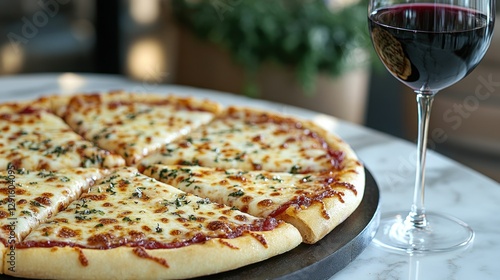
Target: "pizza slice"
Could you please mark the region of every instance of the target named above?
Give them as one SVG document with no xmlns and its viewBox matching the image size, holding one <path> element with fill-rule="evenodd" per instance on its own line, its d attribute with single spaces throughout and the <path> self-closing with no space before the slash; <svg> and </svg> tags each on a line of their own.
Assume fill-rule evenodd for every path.
<svg viewBox="0 0 500 280">
<path fill-rule="evenodd" d="M 102 178 L 107 172 L 106 170 L 91 168 L 85 168 L 69 169 L 57 171 L 30 171 L 23 169 L 16 169 L 10 165 L 7 171 L 0 171 L 0 244 L 3 257 L 6 250 L 15 251 L 15 244 L 19 243 L 28 233 L 42 221 L 50 217 L 65 207 L 98 179 Z"/>
<path fill-rule="evenodd" d="M 178 138 L 189 133 L 194 129 L 209 122 L 220 110 L 220 105 L 214 102 L 170 95 L 139 94 L 117 91 L 106 94 L 99 94 L 77 95 L 72 98 L 67 106 L 64 116 L 65 120 L 76 132 L 105 149 L 116 152 L 124 157 L 128 165 L 134 165 L 143 157 Z"/>
<path fill-rule="evenodd" d="M 293 226 L 272 218 L 257 218 L 226 206 L 210 202 L 210 200 L 186 193 L 171 186 L 139 173 L 137 169 L 129 167 L 115 170 L 105 178 L 99 181 L 77 200 L 28 235 L 26 239 L 16 247 L 16 273 L 6 270 L 5 273 L 21 277 L 56 278 L 150 279 L 185 278 L 221 272 L 263 260 L 292 249 L 301 243 L 301 236 Z"/>
<path fill-rule="evenodd" d="M 29 102 L 25 104 L 4 104 L 0 106 L 0 147 L 0 170 L 6 170 L 10 163 L 17 169 L 24 168 L 28 170 L 58 170 L 63 168 L 80 167 L 111 167 L 122 166 L 126 163 L 122 157 L 111 153 L 96 146 L 76 133 L 59 117 L 40 108 L 32 107 Z"/>
<path fill-rule="evenodd" d="M 207 125 L 202 127 L 183 139 L 163 146 L 159 152 L 155 153 L 141 161 L 141 169 L 155 163 L 174 165 L 195 165 L 228 169 L 234 168 L 246 171 L 255 170 L 262 170 L 275 172 L 304 173 L 323 171 L 338 170 L 352 163 L 360 164 L 351 148 L 339 138 L 327 132 L 310 121 L 296 119 L 292 117 L 255 109 L 236 107 L 229 107 L 225 113 Z"/>
<path fill-rule="evenodd" d="M 339 171 L 320 172 L 305 174 L 293 174 L 284 172 L 248 171 L 232 169 L 226 170 L 195 166 L 176 166 L 154 165 L 143 170 L 144 174 L 176 187 L 184 191 L 208 198 L 212 201 L 234 207 L 251 215 L 264 218 L 271 217 L 283 220 L 290 223 L 300 230 L 305 243 L 315 243 L 341 223 L 357 208 L 361 201 L 364 191 L 364 174 L 358 166 L 352 166 Z"/>
</svg>

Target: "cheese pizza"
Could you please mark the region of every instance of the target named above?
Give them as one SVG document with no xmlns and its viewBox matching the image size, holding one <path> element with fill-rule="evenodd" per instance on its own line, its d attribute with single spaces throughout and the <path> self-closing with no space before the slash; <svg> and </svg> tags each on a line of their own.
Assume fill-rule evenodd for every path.
<svg viewBox="0 0 500 280">
<path fill-rule="evenodd" d="M 263 170 L 277 172 L 302 173 L 342 169 L 345 163 L 351 164 L 351 160 L 359 164 L 353 152 L 346 144 L 337 137 L 325 131 L 311 122 L 260 110 L 238 107 L 229 107 L 222 115 L 209 124 L 193 132 L 185 139 L 163 146 L 159 152 L 147 157 L 141 162 L 142 167 L 157 163 L 170 164 L 197 165 L 227 169 L 234 168 L 245 170 Z"/>
<path fill-rule="evenodd" d="M 357 187 L 363 183 L 357 175 L 356 167 L 338 172 L 331 171 L 302 174 L 294 174 L 283 172 L 247 171 L 231 169 L 226 170 L 195 166 L 174 166 L 154 165 L 144 170 L 145 174 L 172 185 L 180 189 L 241 210 L 257 217 L 273 217 L 290 223 L 300 230 L 304 243 L 314 243 L 318 241 L 349 216 L 358 206 L 363 188 Z"/>
<path fill-rule="evenodd" d="M 65 109 L 64 118 L 73 129 L 90 141 L 105 149 L 115 152 L 123 156 L 129 165 L 135 164 L 143 157 L 157 150 L 164 145 L 176 139 L 189 133 L 194 129 L 209 122 L 220 110 L 219 104 L 213 102 L 173 96 L 146 94 L 131 95 L 122 91 L 117 91 L 106 95 L 97 94 L 76 96 L 71 99 Z"/>
<path fill-rule="evenodd" d="M 206 199 L 184 192 L 143 175 L 133 168 L 117 169 L 93 186 L 64 210 L 37 228 L 17 246 L 17 272 L 9 274 L 25 277 L 74 279 L 75 278 L 136 279 L 140 278 L 157 279 L 188 278 L 236 268 L 251 263 L 266 259 L 294 248 L 302 241 L 299 232 L 292 226 L 272 218 L 260 219 L 223 205 L 213 203 Z M 217 259 L 207 260 L 207 256 L 217 254 Z"/>
<path fill-rule="evenodd" d="M 104 149 L 99 148 L 76 133 L 59 117 L 40 108 L 32 107 L 28 103 L 22 106 L 10 104 L 0 106 L 0 153 L 0 170 L 6 170 L 10 163 L 16 168 L 25 168 L 29 170 L 56 170 L 69 167 L 99 167 L 104 168 L 122 166 L 126 163 L 123 158 Z"/>
<path fill-rule="evenodd" d="M 212 200 L 218 198 L 220 203 L 233 203 L 235 200 L 227 200 L 226 191 L 232 192 L 241 187 L 242 194 L 252 192 L 240 200 L 244 205 L 238 204 L 243 209 L 249 209 L 245 201 L 253 201 L 262 205 L 268 203 L 276 215 L 299 228 L 306 243 L 315 243 L 348 217 L 357 207 L 361 201 L 364 189 L 364 169 L 354 153 L 347 144 L 311 122 L 249 108 L 229 107 L 226 112 L 207 125 L 193 132 L 186 139 L 165 145 L 159 152 L 145 158 L 141 163 L 141 168 L 146 168 L 153 164 L 188 165 L 210 167 L 222 169 L 222 173 L 212 170 L 195 171 L 193 176 L 185 173 L 186 168 L 175 169 L 183 174 L 180 186 L 193 186 L 190 180 L 199 180 L 202 174 L 213 174 L 211 178 L 203 178 L 202 187 L 193 191 L 198 192 L 206 190 L 217 194 L 209 196 Z M 179 183 L 179 178 L 163 177 L 153 169 L 148 174 L 170 183 Z M 234 180 L 227 180 L 223 173 L 232 168 L 237 168 L 236 172 L 244 175 L 234 177 Z M 264 174 L 259 172 L 245 173 L 249 171 L 281 172 Z M 283 178 L 279 184 L 268 178 Z M 260 216 L 259 211 L 249 213 Z M 256 180 L 263 176 L 266 180 Z M 268 189 L 275 186 L 278 190 Z M 215 183 L 217 188 L 211 188 Z M 205 196 L 209 193 L 199 193 Z"/>
<path fill-rule="evenodd" d="M 32 101 L 0 104 L 0 182 L 0 219 L 2 226 L 0 233 L 0 247 L 4 273 L 17 277 L 61 279 L 156 279 L 189 278 L 223 272 L 267 259 L 293 249 L 301 243 L 315 244 L 353 213 L 360 203 L 364 193 L 364 167 L 347 143 L 310 121 L 252 108 L 231 106 L 226 108 L 211 100 L 160 94 L 143 94 L 114 91 L 106 93 L 84 93 L 73 95 L 48 95 Z"/>
<path fill-rule="evenodd" d="M 7 170 L 0 172 L 0 179 L 2 184 L 0 188 L 0 245 L 2 254 L 1 257 L 5 255 L 7 247 L 11 251 L 15 250 L 15 244 L 21 241 L 34 228 L 42 221 L 55 214 L 66 206 L 71 202 L 79 197 L 81 193 L 85 191 L 97 180 L 103 177 L 107 172 L 106 170 L 93 168 L 79 168 L 56 171 L 30 171 L 23 169 L 17 169 L 13 166 L 9 166 Z"/>
</svg>

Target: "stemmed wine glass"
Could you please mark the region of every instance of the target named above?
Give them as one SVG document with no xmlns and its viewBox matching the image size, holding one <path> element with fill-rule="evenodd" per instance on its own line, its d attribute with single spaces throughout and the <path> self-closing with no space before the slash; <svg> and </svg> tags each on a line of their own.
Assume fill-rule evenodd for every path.
<svg viewBox="0 0 500 280">
<path fill-rule="evenodd" d="M 437 92 L 461 80 L 475 68 L 484 55 L 490 43 L 493 29 L 495 12 L 495 0 L 370 0 L 368 11 L 369 30 L 374 47 L 379 57 L 390 73 L 416 93 L 418 112 L 418 128 L 416 176 L 412 206 L 408 210 L 382 215 L 378 232 L 374 239 L 375 243 L 386 248 L 411 253 L 424 253 L 450 251 L 469 244 L 474 239 L 474 232 L 466 223 L 452 216 L 426 211 L 424 205 L 424 185 L 427 138 L 429 121 L 433 99 Z"/>
</svg>

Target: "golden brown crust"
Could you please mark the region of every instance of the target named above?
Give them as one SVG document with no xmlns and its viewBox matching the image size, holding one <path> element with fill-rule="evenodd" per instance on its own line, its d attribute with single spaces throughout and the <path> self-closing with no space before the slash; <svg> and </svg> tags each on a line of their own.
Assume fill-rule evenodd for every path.
<svg viewBox="0 0 500 280">
<path fill-rule="evenodd" d="M 172 249 L 155 249 L 146 250 L 141 248 L 125 247 L 103 250 L 71 248 L 73 247 L 35 248 L 18 249 L 16 259 L 16 272 L 5 271 L 6 274 L 18 277 L 62 279 L 158 279 L 187 278 L 212 274 L 234 269 L 252 263 L 258 262 L 293 249 L 301 243 L 301 237 L 297 230 L 288 224 L 283 223 L 273 231 L 249 233 L 234 239 L 212 239 L 203 243 Z M 266 241 L 266 246 L 254 236 L 260 234 Z"/>
<path fill-rule="evenodd" d="M 323 199 L 321 202 L 316 202 L 304 209 L 297 210 L 294 206 L 290 207 L 280 215 L 277 218 L 285 221 L 293 225 L 301 232 L 304 243 L 313 244 L 322 239 L 325 235 L 329 233 L 351 215 L 359 205 L 362 199 L 364 191 L 364 178 L 355 174 L 349 182 L 356 186 L 356 193 L 349 190 L 341 190 L 344 194 L 341 202 L 337 196 Z M 322 214 L 325 209 L 328 216 L 328 219 Z"/>
<path fill-rule="evenodd" d="M 323 205 L 317 202 L 306 209 L 298 211 L 292 207 L 286 210 L 283 215 L 278 217 L 288 222 L 297 227 L 302 234 L 305 243 L 312 244 L 320 240 L 351 215 L 360 204 L 363 197 L 365 186 L 365 176 L 364 167 L 350 146 L 341 139 L 310 121 L 303 122 L 306 127 L 312 130 L 325 140 L 330 147 L 343 152 L 344 156 L 342 163 L 342 168 L 339 174 L 338 181 L 348 183 L 354 187 L 353 191 L 340 187 L 337 189 L 343 193 L 342 201 L 337 196 L 326 198 L 322 201 Z M 325 219 L 321 214 L 323 210 L 327 211 L 329 219 Z"/>
</svg>

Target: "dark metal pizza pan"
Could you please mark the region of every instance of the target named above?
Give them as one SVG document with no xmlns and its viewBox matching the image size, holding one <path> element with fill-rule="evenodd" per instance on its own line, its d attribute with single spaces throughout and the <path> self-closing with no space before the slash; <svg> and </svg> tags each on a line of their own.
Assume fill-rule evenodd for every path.
<svg viewBox="0 0 500 280">
<path fill-rule="evenodd" d="M 285 280 L 294 279 L 327 279 L 345 267 L 359 255 L 371 242 L 379 224 L 379 189 L 371 173 L 365 169 L 366 179 L 365 192 L 361 204 L 351 216 L 320 241 L 313 245 L 302 244 L 288 252 L 264 261 L 235 270 L 196 279 L 237 279 L 241 280 L 250 279 L 281 279 Z M 6 279 L 19 280 L 20 278 L 2 275 L 0 279 Z M 217 256 L 206 256 L 208 258 Z"/>
<path fill-rule="evenodd" d="M 261 262 L 231 271 L 205 277 L 197 278 L 200 279 L 236 279 L 240 280 L 251 279 L 327 279 L 344 268 L 358 256 L 371 242 L 378 227 L 379 221 L 379 190 L 375 180 L 369 171 L 365 169 L 366 179 L 365 192 L 361 204 L 352 215 L 325 237 L 314 245 L 302 244 L 296 248 L 286 253 Z"/>
</svg>

